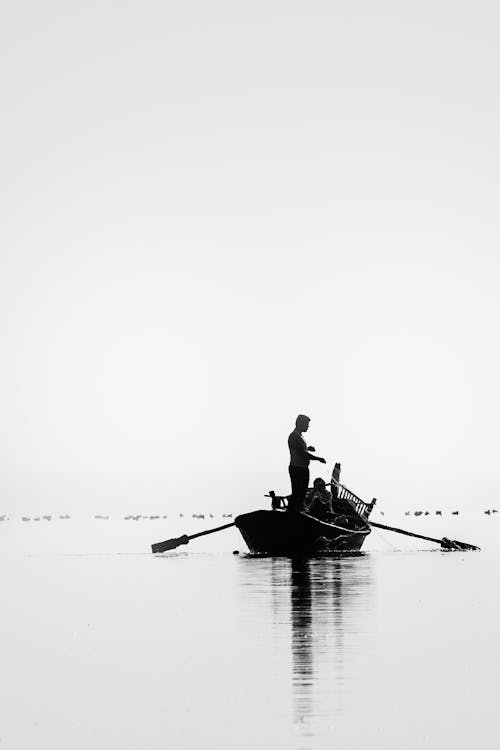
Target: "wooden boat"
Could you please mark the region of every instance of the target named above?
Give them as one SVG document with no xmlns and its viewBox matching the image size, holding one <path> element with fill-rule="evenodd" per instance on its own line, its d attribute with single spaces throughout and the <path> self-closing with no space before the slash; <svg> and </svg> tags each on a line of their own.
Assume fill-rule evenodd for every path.
<svg viewBox="0 0 500 750">
<path fill-rule="evenodd" d="M 367 521 L 375 503 L 366 503 L 337 481 L 340 467 L 336 464 L 331 481 L 334 513 L 326 522 L 304 512 L 290 511 L 283 507 L 285 498 L 276 496 L 274 492 L 268 493 L 272 500 L 272 510 L 259 510 L 237 516 L 234 521 L 251 553 L 283 556 L 306 555 L 330 552 L 359 551 L 371 530 Z"/>
<path fill-rule="evenodd" d="M 305 512 L 287 511 L 286 506 L 287 497 L 280 497 L 271 491 L 267 496 L 272 498 L 271 510 L 259 510 L 237 516 L 233 522 L 214 528 L 152 544 L 151 549 L 154 554 L 161 554 L 175 549 L 196 538 L 221 531 L 235 525 L 239 530 L 251 553 L 284 556 L 298 556 L 342 552 L 355 552 L 360 550 L 372 527 L 393 532 L 439 544 L 443 550 L 480 550 L 477 546 L 444 537 L 441 540 L 368 520 L 376 502 L 366 503 L 339 482 L 340 464 L 336 464 L 332 474 L 331 487 L 334 512 L 325 521 Z"/>
</svg>

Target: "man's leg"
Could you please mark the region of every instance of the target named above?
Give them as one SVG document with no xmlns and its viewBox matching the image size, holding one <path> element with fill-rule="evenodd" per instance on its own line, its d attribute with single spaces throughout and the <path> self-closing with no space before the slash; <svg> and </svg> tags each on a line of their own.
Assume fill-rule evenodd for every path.
<svg viewBox="0 0 500 750">
<path fill-rule="evenodd" d="M 304 507 L 305 497 L 308 489 L 309 483 L 309 470 L 310 469 L 306 468 L 302 470 L 301 475 L 300 496 L 300 500 L 298 508 L 299 511 L 303 511 Z"/>
<path fill-rule="evenodd" d="M 297 510 L 300 496 L 300 477 L 298 476 L 297 467 L 289 466 L 289 472 L 291 484 L 291 495 L 288 501 L 288 510 L 293 511 Z"/>
<path fill-rule="evenodd" d="M 288 504 L 288 510 L 293 511 L 302 511 L 304 499 L 308 488 L 309 480 L 309 470 L 301 467 L 289 466 L 289 470 L 292 492 Z"/>
</svg>

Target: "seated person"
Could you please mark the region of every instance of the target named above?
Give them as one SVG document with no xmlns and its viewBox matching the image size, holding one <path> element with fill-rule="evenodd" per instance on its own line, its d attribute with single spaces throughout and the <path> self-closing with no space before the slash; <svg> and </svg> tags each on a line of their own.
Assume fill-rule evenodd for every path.
<svg viewBox="0 0 500 750">
<path fill-rule="evenodd" d="M 303 511 L 314 517 L 324 521 L 330 520 L 333 514 L 332 501 L 332 495 L 326 488 L 325 481 L 321 478 L 316 478 L 313 483 L 313 487 L 306 495 Z"/>
</svg>

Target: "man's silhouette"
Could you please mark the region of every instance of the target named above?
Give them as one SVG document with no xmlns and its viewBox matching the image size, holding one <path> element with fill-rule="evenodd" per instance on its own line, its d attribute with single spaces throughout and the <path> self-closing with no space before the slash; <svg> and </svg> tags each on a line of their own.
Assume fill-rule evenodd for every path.
<svg viewBox="0 0 500 750">
<path fill-rule="evenodd" d="M 305 494 L 308 488 L 309 480 L 309 464 L 311 460 L 326 463 L 325 459 L 314 455 L 315 448 L 307 445 L 301 434 L 308 430 L 310 418 L 304 415 L 299 415 L 296 420 L 295 428 L 289 436 L 288 440 L 288 444 L 290 452 L 290 461 L 289 470 L 292 492 L 288 504 L 288 510 L 293 511 L 298 511 L 302 510 Z"/>
</svg>

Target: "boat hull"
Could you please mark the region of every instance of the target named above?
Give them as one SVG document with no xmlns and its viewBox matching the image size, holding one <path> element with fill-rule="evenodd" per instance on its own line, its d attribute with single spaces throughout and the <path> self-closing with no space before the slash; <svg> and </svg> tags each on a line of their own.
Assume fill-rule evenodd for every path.
<svg viewBox="0 0 500 750">
<path fill-rule="evenodd" d="M 235 523 L 250 551 L 256 554 L 266 554 L 280 556 L 306 555 L 346 551 L 359 551 L 371 530 L 368 524 L 360 519 L 339 520 L 334 523 L 323 522 L 305 513 L 276 510 L 260 510 L 237 516 Z"/>
</svg>

